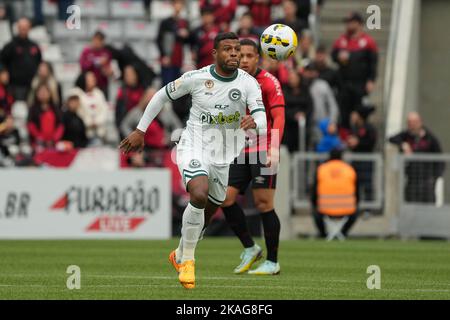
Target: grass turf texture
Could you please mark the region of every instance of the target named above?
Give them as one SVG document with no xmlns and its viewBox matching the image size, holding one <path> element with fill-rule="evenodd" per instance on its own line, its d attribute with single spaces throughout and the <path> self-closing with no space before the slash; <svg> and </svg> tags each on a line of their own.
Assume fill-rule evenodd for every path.
<svg viewBox="0 0 450 320">
<path fill-rule="evenodd" d="M 197 260 L 196 274 L 197 281 L 195 290 L 186 290 L 179 284 L 177 275 L 168 261 L 168 254 L 178 243 L 177 239 L 166 241 L 99 241 L 0 241 L 0 299 L 223 299 L 450 299 L 450 244 L 446 242 L 405 242 L 393 240 L 348 240 L 344 242 L 327 242 L 315 240 L 281 241 L 280 249 L 281 276 L 269 276 L 233 275 L 232 270 L 239 263 L 240 245 L 236 238 L 207 238 L 200 242 L 196 252 Z M 78 265 L 81 269 L 81 290 L 67 290 L 66 283 L 68 276 L 66 270 L 69 265 Z M 381 290 L 368 290 L 365 283 L 370 275 L 365 271 L 369 265 L 378 265 L 381 269 Z M 263 241 L 258 238 L 258 244 L 263 245 Z"/>
</svg>

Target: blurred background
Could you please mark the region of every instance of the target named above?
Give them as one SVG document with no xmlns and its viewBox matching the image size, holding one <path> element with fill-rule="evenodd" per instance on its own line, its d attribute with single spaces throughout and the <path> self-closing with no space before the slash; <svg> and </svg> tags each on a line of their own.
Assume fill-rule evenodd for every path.
<svg viewBox="0 0 450 320">
<path fill-rule="evenodd" d="M 358 175 L 360 198 L 358 217 L 350 237 L 450 238 L 449 135 L 446 119 L 450 119 L 450 69 L 449 40 L 450 2 L 443 0 L 208 0 L 189 1 L 131 0 L 91 1 L 34 0 L 0 1 L 0 238 L 52 238 L 118 237 L 163 238 L 180 234 L 181 216 L 188 199 L 172 154 L 175 144 L 172 133 L 184 127 L 190 108 L 189 96 L 168 104 L 147 131 L 145 152 L 123 157 L 117 149 L 118 143 L 135 128 L 148 102 L 157 90 L 183 73 L 213 63 L 211 53 L 214 37 L 221 31 L 234 31 L 241 37 L 258 41 L 262 31 L 273 22 L 289 25 L 298 34 L 299 44 L 295 56 L 281 62 L 261 57 L 261 67 L 275 75 L 281 82 L 286 101 L 286 122 L 276 196 L 276 207 L 282 223 L 282 238 L 315 237 L 317 232 L 311 212 L 311 196 L 315 169 L 332 148 L 345 149 L 345 160 L 353 165 Z M 150 210 L 150 204 L 140 211 L 131 205 L 127 208 L 128 190 L 119 190 L 126 168 L 139 172 L 130 184 L 143 183 L 165 193 L 165 204 Z M 253 234 L 261 235 L 260 221 L 249 194 L 239 199 L 245 209 Z M 206 235 L 232 235 L 219 210 Z M 140 214 L 157 217 L 149 228 L 135 234 L 140 222 L 127 217 Z M 52 216 L 52 210 L 65 210 L 67 219 Z M 98 225 L 87 225 L 86 216 L 99 217 Z M 100 220 L 109 215 L 126 218 L 119 221 Z M 130 191 L 129 202 L 136 202 L 138 192 Z M 108 182 L 99 187 L 105 174 Z"/>
</svg>

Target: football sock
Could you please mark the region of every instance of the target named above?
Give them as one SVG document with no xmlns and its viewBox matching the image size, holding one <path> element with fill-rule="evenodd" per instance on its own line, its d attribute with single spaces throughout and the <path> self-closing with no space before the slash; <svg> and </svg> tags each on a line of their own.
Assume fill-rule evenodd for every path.
<svg viewBox="0 0 450 320">
<path fill-rule="evenodd" d="M 180 237 L 179 245 L 178 246 L 176 250 L 175 249 L 176 260 L 177 262 L 181 261 L 182 256 L 183 252 L 183 239 L 184 238 Z"/>
<path fill-rule="evenodd" d="M 195 207 L 189 203 L 185 210 L 183 214 L 182 223 L 182 262 L 189 260 L 194 260 L 195 247 L 197 243 L 204 224 L 204 209 L 200 209 Z"/>
<path fill-rule="evenodd" d="M 279 242 L 280 228 L 280 222 L 275 210 L 271 210 L 271 211 L 260 214 L 262 219 L 263 224 L 265 241 L 267 250 L 267 259 L 273 262 L 277 262 L 277 258 Z"/>
<path fill-rule="evenodd" d="M 227 222 L 236 235 L 240 240 L 242 244 L 245 248 L 249 248 L 254 246 L 254 242 L 250 235 L 248 229 L 245 215 L 241 207 L 235 202 L 234 204 L 228 207 L 222 208 L 225 217 Z"/>
</svg>

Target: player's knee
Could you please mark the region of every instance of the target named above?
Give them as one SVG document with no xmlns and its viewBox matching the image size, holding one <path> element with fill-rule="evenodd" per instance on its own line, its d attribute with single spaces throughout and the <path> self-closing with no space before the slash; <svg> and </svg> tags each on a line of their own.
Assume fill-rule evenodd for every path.
<svg viewBox="0 0 450 320">
<path fill-rule="evenodd" d="M 259 212 L 267 212 L 273 210 L 273 202 L 266 199 L 259 199 L 255 200 L 255 205 Z"/>
<path fill-rule="evenodd" d="M 208 189 L 196 188 L 190 191 L 190 199 L 191 203 L 192 203 L 198 207 L 205 208 L 208 198 Z"/>
</svg>

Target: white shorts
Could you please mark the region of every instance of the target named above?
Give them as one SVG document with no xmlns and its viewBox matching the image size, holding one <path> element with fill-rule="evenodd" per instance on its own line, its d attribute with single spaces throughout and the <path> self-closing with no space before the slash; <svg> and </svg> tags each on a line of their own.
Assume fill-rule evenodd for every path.
<svg viewBox="0 0 450 320">
<path fill-rule="evenodd" d="M 227 186 L 228 184 L 229 169 L 230 165 L 218 165 L 209 163 L 207 159 L 200 157 L 195 157 L 195 154 L 191 150 L 178 148 L 177 151 L 177 163 L 179 171 L 183 179 L 183 182 L 187 190 L 188 183 L 192 179 L 199 176 L 208 176 L 208 200 L 217 205 L 220 206 L 226 197 Z"/>
</svg>

